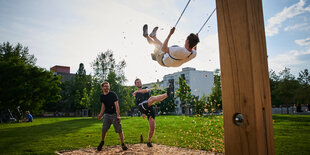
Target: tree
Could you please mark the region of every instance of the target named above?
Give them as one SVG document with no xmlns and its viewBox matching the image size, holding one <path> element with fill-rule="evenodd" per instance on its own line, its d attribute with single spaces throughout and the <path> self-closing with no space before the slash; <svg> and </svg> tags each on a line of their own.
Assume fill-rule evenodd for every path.
<svg viewBox="0 0 310 155">
<path fill-rule="evenodd" d="M 18 44 L 14 47 L 8 42 L 0 45 L 0 73 L 1 71 L 0 81 L 2 81 L 0 85 L 0 110 L 10 109 L 14 109 L 19 106 L 23 111 L 28 110 L 32 111 L 33 114 L 40 112 L 43 104 L 47 106 L 54 103 L 57 103 L 61 97 L 59 96 L 60 88 L 60 76 L 55 76 L 50 72 L 42 68 L 35 66 L 35 56 L 28 53 L 28 47 L 24 47 L 20 44 Z"/>
<path fill-rule="evenodd" d="M 93 77 L 92 76 L 91 89 L 89 95 L 90 108 L 92 113 L 93 118 L 94 117 L 98 114 L 99 114 L 101 107 L 101 105 L 99 97 L 102 92 L 101 88 L 100 83 L 97 78 Z"/>
<path fill-rule="evenodd" d="M 215 70 L 214 81 L 214 88 L 213 86 L 212 91 L 210 95 L 209 94 L 209 98 L 210 102 L 214 103 L 214 107 L 213 107 L 215 111 L 216 111 L 222 108 L 222 96 L 221 83 L 221 79 L 220 70 L 218 69 Z"/>
<path fill-rule="evenodd" d="M 295 91 L 297 92 L 296 95 L 297 102 L 301 104 L 310 104 L 310 75 L 308 71 L 308 69 L 304 69 L 304 71 L 299 72 L 299 77 L 297 79 L 300 85 L 300 87 Z"/>
<path fill-rule="evenodd" d="M 86 74 L 86 70 L 84 69 L 84 65 L 85 64 L 81 63 L 79 64 L 79 68 L 77 72 L 75 77 L 73 89 L 74 89 L 75 94 L 73 94 L 74 98 L 74 109 L 76 110 L 80 110 L 88 107 L 85 106 L 89 104 L 84 103 L 85 99 L 87 98 L 88 98 L 89 92 L 91 88 L 90 89 L 90 84 L 91 80 L 90 76 L 87 76 Z M 84 98 L 84 101 L 81 100 L 83 100 Z"/>
<path fill-rule="evenodd" d="M 100 87 L 100 83 L 104 81 L 108 81 L 110 84 L 110 90 L 116 92 L 119 98 L 119 102 L 121 113 L 123 113 L 128 110 L 129 110 L 130 105 L 133 104 L 131 101 L 129 94 L 130 90 L 123 86 L 122 87 L 123 84 L 126 80 L 124 73 L 124 69 L 126 66 L 126 62 L 123 60 L 118 63 L 115 61 L 113 53 L 111 50 L 107 50 L 106 52 L 98 54 L 96 59 L 93 61 L 91 65 L 94 71 L 94 74 L 92 82 L 92 93 L 90 96 L 90 102 L 92 106 L 93 107 L 97 107 L 102 105 L 99 101 L 99 95 L 97 95 L 103 92 L 99 91 Z M 99 86 L 99 89 L 94 87 L 96 87 Z M 98 111 L 96 109 L 95 113 Z"/>
<path fill-rule="evenodd" d="M 202 116 L 204 111 L 205 110 L 207 101 L 203 99 L 207 97 L 205 95 L 204 94 L 199 101 L 199 97 L 197 96 L 198 97 L 194 97 L 194 112 L 197 114 L 195 115 L 199 115 Z"/>
<path fill-rule="evenodd" d="M 271 70 L 269 71 L 270 83 L 271 99 L 272 106 L 273 105 L 279 106 L 281 105 L 281 101 L 279 101 L 279 98 L 277 96 L 278 94 L 276 90 L 278 89 L 280 81 L 280 76 L 279 76 L 274 72 L 276 71 Z"/>
<path fill-rule="evenodd" d="M 191 108 L 189 107 L 189 103 L 193 101 L 193 96 L 191 94 L 191 90 L 189 86 L 184 79 L 180 76 L 179 79 L 179 87 L 176 91 L 176 96 L 180 98 L 182 111 L 183 114 L 187 111 L 185 110 Z"/>
<path fill-rule="evenodd" d="M 287 113 L 288 113 L 288 109 L 289 105 L 290 104 L 294 103 L 295 99 L 295 95 L 297 88 L 298 90 L 299 84 L 297 80 L 296 81 L 294 75 L 291 74 L 289 68 L 285 68 L 284 70 L 280 72 L 280 81 L 278 86 L 275 91 L 276 91 L 277 95 L 277 99 L 282 102 L 281 103 L 286 105 L 287 109 Z"/>
</svg>

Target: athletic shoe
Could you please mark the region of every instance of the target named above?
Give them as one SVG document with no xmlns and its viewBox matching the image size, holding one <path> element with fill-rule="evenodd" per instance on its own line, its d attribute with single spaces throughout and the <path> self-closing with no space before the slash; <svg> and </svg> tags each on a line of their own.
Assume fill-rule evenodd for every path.
<svg viewBox="0 0 310 155">
<path fill-rule="evenodd" d="M 101 151 L 102 149 L 103 144 L 104 146 L 104 141 L 101 141 L 98 147 L 97 146 L 97 151 Z"/>
<path fill-rule="evenodd" d="M 153 147 L 152 143 L 151 142 L 147 142 L 147 146 L 149 147 Z"/>
<path fill-rule="evenodd" d="M 157 36 L 156 35 L 156 33 L 158 29 L 158 27 L 155 27 L 152 31 L 152 33 L 148 36 L 153 37 Z"/>
<path fill-rule="evenodd" d="M 156 57 L 154 53 L 151 53 L 152 60 L 156 61 Z"/>
<path fill-rule="evenodd" d="M 143 27 L 143 36 L 146 37 L 148 36 L 148 27 L 146 23 Z"/>
<path fill-rule="evenodd" d="M 126 145 L 124 144 L 122 144 L 122 148 L 124 151 L 128 149 Z"/>
</svg>

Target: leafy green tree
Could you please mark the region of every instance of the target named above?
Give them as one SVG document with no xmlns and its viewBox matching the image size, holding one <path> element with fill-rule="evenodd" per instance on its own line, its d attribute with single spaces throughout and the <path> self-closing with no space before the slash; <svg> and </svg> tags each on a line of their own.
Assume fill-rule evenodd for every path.
<svg viewBox="0 0 310 155">
<path fill-rule="evenodd" d="M 213 86 L 212 91 L 209 97 L 212 102 L 213 104 L 214 102 L 214 110 L 216 111 L 222 108 L 222 96 L 221 79 L 220 70 L 218 69 L 215 70 L 214 79 L 214 88 Z"/>
<path fill-rule="evenodd" d="M 279 84 L 276 90 L 275 90 L 277 94 L 277 98 L 281 103 L 286 105 L 287 109 L 287 113 L 288 111 L 289 104 L 293 104 L 295 101 L 295 95 L 297 88 L 298 90 L 299 85 L 298 81 L 295 79 L 294 75 L 291 74 L 289 68 L 285 68 L 284 70 L 280 72 L 280 79 Z"/>
<path fill-rule="evenodd" d="M 7 42 L 0 45 L 0 81 L 2 81 L 0 85 L 0 110 L 11 109 L 16 109 L 19 105 L 22 111 L 29 110 L 34 114 L 41 112 L 43 104 L 45 106 L 56 104 L 59 100 L 61 98 L 59 94 L 60 90 L 60 76 L 55 76 L 50 72 L 42 68 L 35 66 L 35 59 L 34 55 L 30 55 L 27 47 L 23 47 L 20 43 L 14 46 Z"/>
<path fill-rule="evenodd" d="M 195 95 L 193 102 L 194 100 L 194 111 L 196 115 L 201 116 L 202 116 L 205 110 L 207 102 L 207 101 L 203 99 L 207 97 L 205 95 L 201 97 L 203 98 L 199 100 L 199 99 L 198 95 L 197 98 Z"/>
<path fill-rule="evenodd" d="M 129 110 L 130 105 L 133 104 L 131 98 L 129 94 L 130 90 L 123 86 L 123 85 L 126 80 L 124 73 L 124 69 L 126 66 L 126 62 L 123 60 L 118 63 L 115 61 L 113 53 L 111 50 L 106 50 L 108 51 L 98 54 L 96 59 L 93 61 L 91 65 L 94 71 L 94 74 L 92 84 L 92 93 L 90 96 L 90 102 L 93 108 L 102 106 L 101 105 L 99 101 L 99 96 L 102 92 L 99 93 L 99 89 L 98 88 L 94 88 L 93 86 L 97 86 L 101 89 L 100 83 L 104 81 L 108 81 L 110 83 L 110 87 L 111 91 L 113 91 L 117 94 L 119 98 L 119 102 L 121 113 L 124 114 L 124 112 Z M 95 113 L 100 110 L 101 109 L 96 109 Z"/>
<path fill-rule="evenodd" d="M 180 76 L 179 79 L 179 87 L 176 91 L 176 96 L 180 98 L 182 111 L 183 115 L 186 111 L 186 110 L 190 108 L 189 105 L 193 100 L 193 96 L 191 94 L 191 90 L 189 86 L 184 79 Z"/>
<path fill-rule="evenodd" d="M 297 79 L 300 85 L 300 87 L 295 91 L 297 91 L 296 94 L 296 98 L 298 103 L 303 104 L 310 104 L 310 75 L 308 69 L 304 69 L 304 71 L 300 71 L 299 73 L 299 77 Z"/>
<path fill-rule="evenodd" d="M 102 92 L 101 88 L 100 83 L 97 78 L 93 77 L 92 79 L 91 88 L 89 95 L 89 99 L 91 112 L 93 117 L 94 117 L 99 114 L 101 106 L 100 99 L 99 97 Z"/>
<path fill-rule="evenodd" d="M 88 105 L 84 103 L 86 97 L 87 98 L 88 98 L 89 92 L 91 88 L 90 89 L 90 84 L 91 80 L 90 76 L 88 76 L 86 75 L 86 71 L 83 63 L 80 63 L 79 66 L 79 68 L 77 72 L 75 77 L 73 89 L 75 90 L 74 99 L 74 109 L 76 110 L 80 110 L 86 108 L 88 108 L 84 106 Z M 83 100 L 84 98 L 84 101 L 81 100 Z"/>
<path fill-rule="evenodd" d="M 80 105 L 86 108 L 89 108 L 90 106 L 90 101 L 88 92 L 86 88 L 84 88 L 83 91 L 82 97 L 83 96 L 80 102 Z"/>
<path fill-rule="evenodd" d="M 276 71 L 270 70 L 269 73 L 270 85 L 271 97 L 271 101 L 272 105 L 279 106 L 282 104 L 278 97 L 276 96 L 278 95 L 277 90 L 279 86 L 280 80 L 280 76 L 279 76 L 274 72 Z"/>
</svg>

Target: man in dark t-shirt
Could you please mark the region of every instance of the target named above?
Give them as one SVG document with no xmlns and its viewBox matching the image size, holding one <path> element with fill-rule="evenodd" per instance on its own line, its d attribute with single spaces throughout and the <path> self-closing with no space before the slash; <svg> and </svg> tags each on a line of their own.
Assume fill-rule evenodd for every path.
<svg viewBox="0 0 310 155">
<path fill-rule="evenodd" d="M 135 85 L 138 89 L 133 94 L 134 97 L 135 95 L 135 102 L 138 107 L 139 110 L 142 114 L 143 118 L 145 118 L 145 114 L 146 115 L 148 119 L 150 131 L 149 129 L 149 135 L 147 145 L 148 147 L 152 147 L 151 140 L 155 130 L 155 114 L 153 108 L 153 103 L 159 102 L 163 100 L 168 97 L 172 97 L 173 96 L 173 92 L 169 86 L 167 89 L 167 93 L 162 94 L 157 96 L 151 96 L 150 98 L 150 89 L 149 89 L 146 87 L 142 88 L 142 84 L 141 80 L 137 78 L 135 81 Z"/>
<path fill-rule="evenodd" d="M 100 101 L 102 104 L 100 114 L 98 115 L 98 119 L 101 120 L 103 116 L 104 120 L 103 119 L 102 133 L 102 139 L 98 147 L 97 148 L 98 151 L 101 151 L 102 147 L 104 144 L 104 140 L 107 132 L 111 125 L 112 123 L 114 127 L 116 133 L 118 133 L 121 141 L 123 151 L 129 149 L 125 146 L 124 141 L 124 137 L 122 129 L 121 120 L 121 118 L 119 112 L 120 112 L 119 108 L 118 99 L 117 95 L 113 92 L 110 92 L 110 86 L 108 82 L 103 82 L 101 85 L 101 87 L 103 92 L 104 93 L 100 95 Z M 104 112 L 104 116 L 103 114 Z"/>
</svg>

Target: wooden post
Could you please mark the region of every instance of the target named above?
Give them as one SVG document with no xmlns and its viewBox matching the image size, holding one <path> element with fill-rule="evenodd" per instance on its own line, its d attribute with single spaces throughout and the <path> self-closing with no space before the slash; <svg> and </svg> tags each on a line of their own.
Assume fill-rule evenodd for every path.
<svg viewBox="0 0 310 155">
<path fill-rule="evenodd" d="M 223 109 L 224 115 L 224 124 L 225 154 L 242 154 L 246 155 L 251 154 L 274 154 L 273 129 L 271 102 L 266 46 L 262 6 L 261 0 L 216 0 L 218 26 L 220 57 L 222 84 Z M 239 113 L 244 117 L 243 124 L 239 126 L 234 123 L 235 115 Z"/>
</svg>

